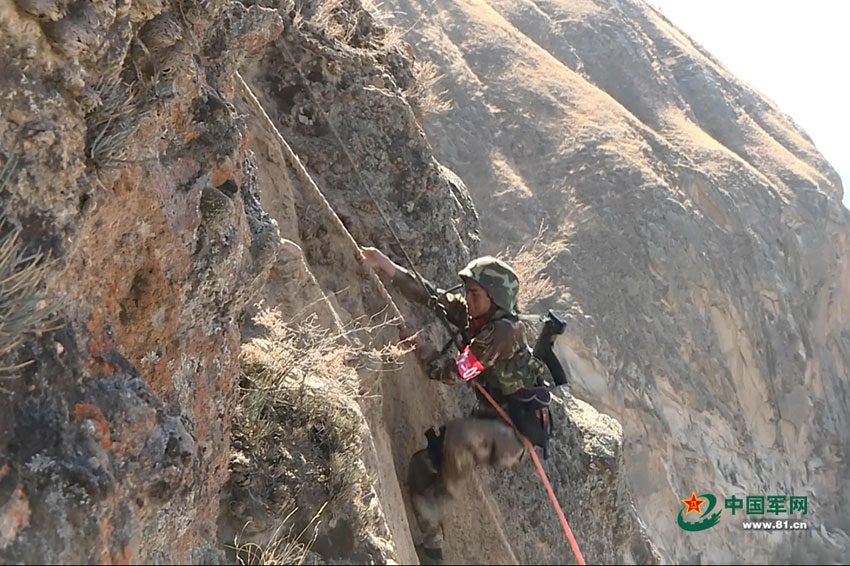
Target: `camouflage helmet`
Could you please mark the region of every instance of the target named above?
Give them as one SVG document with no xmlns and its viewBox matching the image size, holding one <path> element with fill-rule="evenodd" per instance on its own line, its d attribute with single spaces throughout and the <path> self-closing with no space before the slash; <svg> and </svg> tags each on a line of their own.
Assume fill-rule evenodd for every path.
<svg viewBox="0 0 850 566">
<path fill-rule="evenodd" d="M 470 280 L 474 281 L 486 290 L 491 300 L 495 305 L 512 314 L 516 314 L 519 289 L 519 279 L 513 269 L 503 261 L 491 256 L 484 256 L 471 261 L 466 267 L 459 272 L 459 276 L 465 281 Z"/>
</svg>

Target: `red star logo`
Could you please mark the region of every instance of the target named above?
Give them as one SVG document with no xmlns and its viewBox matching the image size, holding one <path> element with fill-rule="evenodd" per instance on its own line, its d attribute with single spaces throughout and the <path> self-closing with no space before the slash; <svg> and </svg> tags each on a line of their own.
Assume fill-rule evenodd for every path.
<svg viewBox="0 0 850 566">
<path fill-rule="evenodd" d="M 694 491 L 692 491 L 692 497 L 688 500 L 680 500 L 688 506 L 687 510 L 685 514 L 689 514 L 691 511 L 695 511 L 701 515 L 701 511 L 700 506 L 707 501 L 706 500 L 697 498 Z"/>
</svg>

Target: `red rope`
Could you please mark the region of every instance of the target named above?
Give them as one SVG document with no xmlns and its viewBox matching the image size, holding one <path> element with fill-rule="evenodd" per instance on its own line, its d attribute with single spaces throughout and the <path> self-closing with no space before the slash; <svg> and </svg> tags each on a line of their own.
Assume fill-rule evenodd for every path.
<svg viewBox="0 0 850 566">
<path fill-rule="evenodd" d="M 584 566 L 585 563 L 577 543 L 568 524 L 564 514 L 558 502 L 555 494 L 547 477 L 537 454 L 532 444 L 525 436 L 520 434 L 527 448 L 531 455 L 537 469 L 560 520 L 561 524 L 568 539 L 579 564 Z M 504 411 L 500 405 L 496 403 L 490 394 L 475 380 L 474 384 L 507 423 L 514 428 L 515 427 L 510 418 Z"/>
</svg>

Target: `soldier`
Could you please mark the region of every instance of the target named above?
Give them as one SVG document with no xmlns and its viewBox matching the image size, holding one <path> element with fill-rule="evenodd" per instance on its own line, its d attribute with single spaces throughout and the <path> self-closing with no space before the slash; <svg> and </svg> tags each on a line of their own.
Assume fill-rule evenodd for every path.
<svg viewBox="0 0 850 566">
<path fill-rule="evenodd" d="M 533 402 L 541 389 L 548 406 L 548 393 L 543 384 L 548 371 L 545 365 L 533 356 L 518 316 L 517 304 L 519 281 L 513 269 L 503 261 L 487 256 L 471 261 L 459 274 L 465 289 L 465 296 L 444 292 L 425 280 L 420 281 L 376 248 L 362 248 L 362 259 L 371 269 L 384 273 L 409 300 L 432 305 L 433 298 L 443 308 L 449 321 L 461 329 L 465 338 L 461 355 L 454 360 L 417 336 L 416 350 L 426 367 L 430 378 L 449 384 L 456 384 L 462 380 L 477 379 L 487 391 L 512 417 L 520 431 L 530 437 L 538 431 L 525 430 L 521 423 L 536 422 L 516 413 L 515 406 L 527 407 L 532 411 L 540 405 Z M 499 467 L 509 467 L 522 460 L 525 454 L 525 447 L 521 438 L 476 391 L 479 403 L 471 417 L 457 419 L 442 427 L 440 437 L 432 430 L 427 433 L 429 447 L 411 456 L 408 472 L 408 485 L 415 514 L 424 538 L 417 551 L 423 564 L 442 562 L 442 511 L 446 498 L 457 495 L 460 482 L 476 464 L 486 463 Z M 511 403 L 514 398 L 521 398 L 527 402 Z M 410 338 L 410 331 L 405 331 L 402 338 Z"/>
</svg>

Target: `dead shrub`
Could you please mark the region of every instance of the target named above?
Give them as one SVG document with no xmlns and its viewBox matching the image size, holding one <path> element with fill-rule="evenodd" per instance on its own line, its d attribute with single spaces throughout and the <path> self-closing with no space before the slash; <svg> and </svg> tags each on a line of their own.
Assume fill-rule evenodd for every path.
<svg viewBox="0 0 850 566">
<path fill-rule="evenodd" d="M 270 506 L 274 516 L 284 516 L 266 543 L 235 541 L 233 548 L 245 563 L 259 564 L 302 563 L 319 528 L 318 517 L 327 506 L 332 513 L 347 516 L 358 528 L 365 529 L 368 511 L 362 497 L 371 480 L 367 475 L 362 461 L 363 443 L 368 436 L 368 427 L 357 400 L 370 395 L 361 387 L 357 370 L 365 367 L 373 371 L 400 363 L 405 351 L 394 345 L 379 349 L 370 346 L 374 333 L 397 322 L 381 313 L 355 320 L 345 328 L 333 332 L 319 325 L 314 316 L 296 325 L 284 322 L 278 310 L 262 308 L 253 323 L 265 329 L 265 335 L 243 345 L 238 400 L 232 427 L 234 451 L 231 461 L 231 481 L 241 487 L 241 497 Z M 307 508 L 301 509 L 301 516 L 293 516 L 295 501 L 281 499 L 280 493 L 301 492 L 308 474 L 322 486 L 311 485 L 310 508 L 314 504 L 320 509 L 306 522 Z M 306 524 L 296 536 L 295 524 Z M 303 466 L 293 471 L 293 458 Z M 314 530 L 305 542 L 305 532 Z"/>
<path fill-rule="evenodd" d="M 428 113 L 441 113 L 450 110 L 452 106 L 451 100 L 446 98 L 448 91 L 435 92 L 436 85 L 444 76 L 438 75 L 436 65 L 430 61 L 415 61 L 413 67 L 414 82 L 404 93 L 415 114 L 420 118 Z"/>
<path fill-rule="evenodd" d="M 541 223 L 536 238 L 529 244 L 523 245 L 514 252 L 509 248 L 497 256 L 512 266 L 520 279 L 519 305 L 522 311 L 529 311 L 545 300 L 550 298 L 559 290 L 545 272 L 548 267 L 566 247 L 566 242 L 561 239 L 549 241 L 544 240 L 546 230 Z"/>
</svg>

